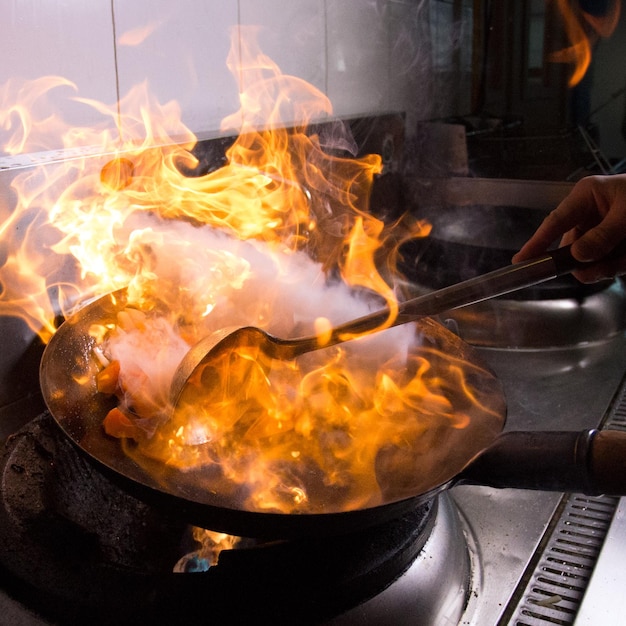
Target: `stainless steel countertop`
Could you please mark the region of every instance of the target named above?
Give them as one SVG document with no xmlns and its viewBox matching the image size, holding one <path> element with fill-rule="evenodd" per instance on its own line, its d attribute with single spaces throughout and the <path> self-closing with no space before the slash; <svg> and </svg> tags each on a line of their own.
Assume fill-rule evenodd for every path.
<svg viewBox="0 0 626 626">
<path fill-rule="evenodd" d="M 508 405 L 507 430 L 577 430 L 598 426 L 609 406 L 626 369 L 626 338 L 619 336 L 608 342 L 585 346 L 574 349 L 547 351 L 514 351 L 480 350 L 502 381 Z M 479 587 L 471 598 L 464 624 L 498 624 L 518 583 L 535 552 L 561 498 L 561 493 L 467 486 L 457 486 L 450 491 L 475 539 L 474 544 L 479 553 L 473 556 L 482 569 L 477 574 Z"/>
</svg>

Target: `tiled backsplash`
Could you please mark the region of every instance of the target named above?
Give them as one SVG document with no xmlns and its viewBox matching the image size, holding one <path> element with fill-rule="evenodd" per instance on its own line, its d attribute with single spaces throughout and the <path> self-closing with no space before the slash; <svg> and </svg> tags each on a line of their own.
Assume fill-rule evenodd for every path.
<svg viewBox="0 0 626 626">
<path fill-rule="evenodd" d="M 226 65 L 231 30 L 238 25 L 258 25 L 260 48 L 286 73 L 300 77 L 328 95 L 339 117 L 399 110 L 428 118 L 430 111 L 415 111 L 420 107 L 427 108 L 425 72 L 430 70 L 429 15 L 444 14 L 430 7 L 449 4 L 443 0 L 422 2 L 414 0 L 197 0 L 92 0 L 88 2 L 18 0 L 0 5 L 0 50 L 4 62 L 0 66 L 0 85 L 13 78 L 31 79 L 47 75 L 61 75 L 76 85 L 78 95 L 113 105 L 135 85 L 146 80 L 150 91 L 161 104 L 175 99 L 181 106 L 183 122 L 196 134 L 215 134 L 223 117 L 238 109 L 237 84 Z M 85 125 L 94 111 L 63 100 L 64 117 L 74 125 Z M 68 86 L 59 90 L 59 99 L 74 94 Z"/>
</svg>

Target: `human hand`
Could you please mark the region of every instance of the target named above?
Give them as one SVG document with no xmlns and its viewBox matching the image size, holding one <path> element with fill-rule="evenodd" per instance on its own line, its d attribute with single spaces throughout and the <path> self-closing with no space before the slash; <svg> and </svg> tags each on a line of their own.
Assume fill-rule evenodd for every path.
<svg viewBox="0 0 626 626">
<path fill-rule="evenodd" d="M 542 254 L 560 237 L 560 245 L 572 244 L 571 251 L 574 258 L 580 261 L 599 261 L 588 268 L 578 270 L 572 274 L 582 282 L 589 283 L 626 273 L 626 254 L 614 259 L 601 260 L 612 252 L 617 245 L 626 238 L 626 173 L 608 176 L 592 176 L 584 178 L 577 182 L 568 196 L 550 213 L 532 236 L 513 258 L 513 262 L 520 262 Z"/>
</svg>

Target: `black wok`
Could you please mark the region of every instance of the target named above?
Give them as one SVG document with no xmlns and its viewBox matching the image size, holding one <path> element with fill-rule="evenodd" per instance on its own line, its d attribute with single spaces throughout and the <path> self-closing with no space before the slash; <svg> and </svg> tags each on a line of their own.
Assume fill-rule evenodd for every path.
<svg viewBox="0 0 626 626">
<path fill-rule="evenodd" d="M 112 405 L 112 399 L 97 392 L 94 378 L 99 366 L 93 355 L 95 340 L 88 331 L 92 324 L 112 322 L 126 303 L 126 292 L 122 290 L 87 305 L 62 324 L 46 348 L 41 362 L 40 379 L 44 399 L 54 419 L 73 443 L 113 481 L 137 497 L 195 525 L 235 535 L 264 538 L 292 538 L 303 536 L 340 534 L 375 525 L 396 517 L 431 499 L 438 493 L 456 484 L 469 483 L 500 487 L 582 492 L 591 495 L 603 494 L 626 495 L 626 433 L 589 431 L 577 432 L 502 432 L 505 420 L 505 401 L 499 381 L 470 346 L 428 317 L 415 323 L 416 330 L 423 339 L 420 345 L 463 360 L 471 365 L 468 378 L 480 401 L 471 410 L 473 427 L 439 434 L 432 458 L 418 467 L 429 469 L 418 477 L 406 460 L 395 462 L 393 450 L 383 449 L 377 477 L 385 496 L 385 504 L 345 511 L 321 508 L 311 513 L 279 513 L 248 510 L 232 492 L 206 489 L 202 485 L 202 470 L 184 472 L 150 460 L 138 464 L 124 452 L 119 440 L 106 436 L 101 423 Z"/>
</svg>

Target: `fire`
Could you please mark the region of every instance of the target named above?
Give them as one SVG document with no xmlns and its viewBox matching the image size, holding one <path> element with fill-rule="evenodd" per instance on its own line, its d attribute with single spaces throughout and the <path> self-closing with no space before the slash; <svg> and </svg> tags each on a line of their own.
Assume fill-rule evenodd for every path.
<svg viewBox="0 0 626 626">
<path fill-rule="evenodd" d="M 179 573 L 198 572 L 205 571 L 218 563 L 220 553 L 224 550 L 230 550 L 236 548 L 243 542 L 242 538 L 217 532 L 194 527 L 192 530 L 192 537 L 199 547 L 192 552 L 183 556 L 174 567 L 174 571 Z"/>
<path fill-rule="evenodd" d="M 569 0 L 555 0 L 558 11 L 562 17 L 566 35 L 572 45 L 550 55 L 549 59 L 554 62 L 569 63 L 574 64 L 574 70 L 569 80 L 569 86 L 574 87 L 582 80 L 591 62 L 593 45 L 600 38 L 607 38 L 612 35 L 619 21 L 621 10 L 621 0 L 611 0 L 607 4 L 606 12 L 601 15 L 594 15 L 583 10 L 577 3 L 573 3 Z"/>
<path fill-rule="evenodd" d="M 163 24 L 164 20 L 155 20 L 143 26 L 134 29 L 128 30 L 121 34 L 117 39 L 117 46 L 138 46 L 141 44 L 153 34 Z"/>
<path fill-rule="evenodd" d="M 476 407 L 499 424 L 501 417 L 470 384 L 477 366 L 423 344 L 413 326 L 398 327 L 287 362 L 270 361 L 253 349 L 230 353 L 196 374 L 185 390 L 181 406 L 171 416 L 168 393 L 173 372 L 190 346 L 211 332 L 235 324 L 258 326 L 282 337 L 319 333 L 321 343 L 329 327 L 385 305 L 389 308 L 388 326 L 397 312 L 397 290 L 381 259 L 396 254 L 390 242 L 428 235 L 429 225 L 408 220 L 388 226 L 369 213 L 368 200 L 374 177 L 382 171 L 380 156 L 352 157 L 341 148 L 349 143 L 342 137 L 332 146 L 324 134 L 310 131 L 310 121 L 328 121 L 333 111 L 327 96 L 299 79 L 281 74 L 279 68 L 259 51 L 253 37 L 233 46 L 227 63 L 239 81 L 241 109 L 224 120 L 222 131 L 238 131 L 223 168 L 195 177 L 182 172 L 195 164 L 195 136 L 182 124 L 176 102 L 160 106 L 141 84 L 129 94 L 120 110 L 136 112 L 119 118 L 117 106 L 75 98 L 103 115 L 103 129 L 57 129 L 53 135 L 67 147 L 94 145 L 99 158 L 72 157 L 15 176 L 16 208 L 5 215 L 1 233 L 6 259 L 0 270 L 0 314 L 22 316 L 45 342 L 55 333 L 55 316 L 79 309 L 87 300 L 123 289 L 125 301 L 114 317 L 91 325 L 99 391 L 117 395 L 120 404 L 106 417 L 104 426 L 139 463 L 156 459 L 164 466 L 187 472 L 203 469 L 203 488 L 234 495 L 245 510 L 292 512 L 349 510 L 407 496 L 436 468 L 437 455 L 424 454 L 446 440 L 473 435 L 471 416 Z M 5 130 L 13 131 L 4 151 L 45 150 L 43 124 L 28 122 L 26 106 L 15 106 L 0 117 Z M 72 86 L 54 78 L 24 91 L 39 100 L 50 89 Z M 93 377 L 76 374 L 74 384 L 93 384 Z"/>
</svg>

